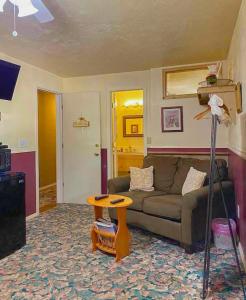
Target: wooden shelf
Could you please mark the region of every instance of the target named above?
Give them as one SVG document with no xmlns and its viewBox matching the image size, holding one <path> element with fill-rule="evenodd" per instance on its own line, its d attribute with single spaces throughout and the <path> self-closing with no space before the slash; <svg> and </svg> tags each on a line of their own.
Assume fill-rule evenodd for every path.
<svg viewBox="0 0 246 300">
<path fill-rule="evenodd" d="M 112 233 L 100 230 L 98 230 L 93 224 L 92 229 L 92 235 L 96 236 L 95 237 L 95 247 L 101 250 L 110 254 L 116 255 L 116 250 L 114 246 L 115 246 L 116 238 L 116 233 Z M 112 247 L 105 245 L 101 242 L 100 237 L 103 238 L 107 239 L 112 243 Z"/>
<path fill-rule="evenodd" d="M 198 94 L 203 94 L 220 93 L 235 92 L 237 89 L 237 85 L 235 84 L 229 84 L 231 85 L 219 86 L 213 86 L 203 87 L 199 87 L 197 91 Z"/>
<path fill-rule="evenodd" d="M 108 247 L 98 242 L 97 244 L 96 242 L 96 247 L 101 250 L 110 254 L 116 255 L 116 251 L 115 248 Z"/>
<path fill-rule="evenodd" d="M 222 86 L 217 86 L 199 87 L 197 91 L 197 93 L 200 105 L 208 105 L 209 97 L 210 94 L 216 94 L 223 99 L 224 103 L 228 108 L 233 122 L 235 122 L 236 118 L 236 114 L 242 112 L 242 101 L 241 88 L 241 84 L 239 83 L 235 83 L 231 84 Z"/>
<path fill-rule="evenodd" d="M 116 233 L 112 233 L 104 231 L 99 230 L 94 227 L 93 230 L 98 234 L 102 236 L 108 238 L 112 238 L 113 240 L 116 236 Z"/>
</svg>

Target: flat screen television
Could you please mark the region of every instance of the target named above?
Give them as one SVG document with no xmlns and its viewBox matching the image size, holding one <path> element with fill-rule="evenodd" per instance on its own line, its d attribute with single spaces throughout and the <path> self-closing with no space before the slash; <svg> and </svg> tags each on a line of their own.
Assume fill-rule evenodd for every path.
<svg viewBox="0 0 246 300">
<path fill-rule="evenodd" d="M 0 99 L 5 100 L 12 100 L 13 95 L 18 77 L 20 69 L 20 66 L 3 60 L 0 60 Z"/>
</svg>

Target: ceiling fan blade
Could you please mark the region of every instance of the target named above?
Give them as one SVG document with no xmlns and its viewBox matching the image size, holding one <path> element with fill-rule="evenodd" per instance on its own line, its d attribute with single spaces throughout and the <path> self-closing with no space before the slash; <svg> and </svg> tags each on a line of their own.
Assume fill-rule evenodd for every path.
<svg viewBox="0 0 246 300">
<path fill-rule="evenodd" d="M 50 22 L 54 20 L 54 17 L 48 9 L 41 0 L 32 0 L 33 5 L 38 9 L 38 12 L 34 15 L 38 20 L 41 23 L 45 23 Z"/>
</svg>

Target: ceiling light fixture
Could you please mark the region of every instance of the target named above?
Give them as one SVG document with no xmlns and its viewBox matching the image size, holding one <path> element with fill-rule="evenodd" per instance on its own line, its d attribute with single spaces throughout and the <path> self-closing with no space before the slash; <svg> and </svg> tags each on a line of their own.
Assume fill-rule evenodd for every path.
<svg viewBox="0 0 246 300">
<path fill-rule="evenodd" d="M 143 106 L 143 99 L 130 99 L 128 100 L 124 103 L 125 108 L 126 107 L 133 106 Z"/>
<path fill-rule="evenodd" d="M 18 7 L 18 17 L 21 18 L 29 16 L 34 15 L 35 17 L 41 24 L 50 22 L 54 20 L 54 17 L 49 10 L 45 5 L 43 2 L 43 0 L 0 0 L 0 12 L 4 12 L 4 7 L 7 2 L 8 1 L 13 5 L 14 9 L 14 30 L 12 34 L 15 38 L 18 35 L 16 29 L 16 10 Z"/>
<path fill-rule="evenodd" d="M 13 5 L 17 6 L 19 10 L 18 17 L 24 17 L 32 15 L 37 13 L 38 11 L 38 9 L 32 4 L 31 0 L 9 0 Z"/>
<path fill-rule="evenodd" d="M 5 11 L 3 9 L 6 2 L 6 0 L 0 0 L 0 12 L 1 12 Z"/>
</svg>

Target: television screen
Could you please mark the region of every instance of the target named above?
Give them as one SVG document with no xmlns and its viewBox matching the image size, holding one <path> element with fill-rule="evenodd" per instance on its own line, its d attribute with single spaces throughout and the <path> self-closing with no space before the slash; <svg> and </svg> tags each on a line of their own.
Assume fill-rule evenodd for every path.
<svg viewBox="0 0 246 300">
<path fill-rule="evenodd" d="M 6 61 L 0 60 L 0 99 L 7 100 L 12 100 L 13 95 L 18 76 L 19 75 L 20 67 L 19 65 L 13 64 Z"/>
</svg>

